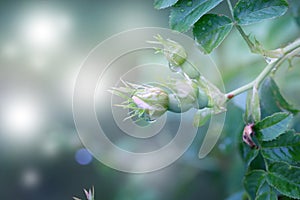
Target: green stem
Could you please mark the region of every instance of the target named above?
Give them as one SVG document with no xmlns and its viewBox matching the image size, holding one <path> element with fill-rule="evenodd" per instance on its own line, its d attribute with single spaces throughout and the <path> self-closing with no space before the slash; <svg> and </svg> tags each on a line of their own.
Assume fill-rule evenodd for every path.
<svg viewBox="0 0 300 200">
<path fill-rule="evenodd" d="M 230 0 L 227 0 L 227 3 L 229 7 L 232 17 L 233 17 L 233 8 L 231 3 Z"/>
<path fill-rule="evenodd" d="M 249 37 L 239 25 L 235 24 L 235 26 L 243 38 L 247 44 L 251 51 L 251 52 L 256 53 L 258 53 L 257 48 L 252 42 L 249 38 Z"/>
<path fill-rule="evenodd" d="M 278 58 L 284 55 L 283 54 L 283 52 L 286 50 L 279 48 L 280 49 L 271 50 L 267 50 L 262 47 L 259 42 L 255 39 L 255 43 L 252 42 L 249 38 L 249 37 L 239 25 L 235 24 L 235 26 L 243 38 L 246 42 L 252 53 L 259 54 L 263 55 L 267 61 L 268 58 Z"/>
<path fill-rule="evenodd" d="M 259 75 L 251 82 L 226 94 L 227 101 L 234 97 L 254 87 L 258 88 L 259 86 L 262 82 L 272 71 L 277 69 L 284 61 L 297 55 L 299 55 L 300 51 L 300 39 L 298 39 L 289 45 L 281 49 L 283 55 L 277 59 L 273 62 L 269 63 Z"/>
<path fill-rule="evenodd" d="M 234 20 L 234 25 L 245 41 L 250 49 L 251 52 L 256 54 L 260 54 L 264 56 L 267 62 L 268 57 L 269 58 L 278 58 L 282 56 L 282 49 L 271 50 L 267 50 L 263 48 L 257 40 L 254 41 L 256 42 L 252 42 L 249 37 L 244 31 L 241 26 L 240 27 L 234 19 L 234 14 L 231 2 L 229 1 L 231 0 L 227 0 L 227 3 L 230 10 L 232 17 L 233 22 Z"/>
<path fill-rule="evenodd" d="M 237 29 L 243 38 L 246 42 L 251 51 L 252 52 L 254 53 L 258 53 L 258 49 L 249 38 L 249 36 L 244 32 L 242 28 L 238 25 L 237 24 L 234 19 L 234 14 L 232 5 L 230 0 L 227 0 L 227 3 L 231 13 L 232 19 L 234 21 L 234 25 Z"/>
</svg>

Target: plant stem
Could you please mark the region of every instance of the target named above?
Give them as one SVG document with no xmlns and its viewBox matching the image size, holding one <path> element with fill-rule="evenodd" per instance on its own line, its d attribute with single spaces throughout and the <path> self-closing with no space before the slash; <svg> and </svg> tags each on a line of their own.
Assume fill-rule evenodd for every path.
<svg viewBox="0 0 300 200">
<path fill-rule="evenodd" d="M 232 5 L 230 1 L 231 0 L 227 0 L 227 3 L 229 7 L 232 17 L 233 17 L 233 10 Z"/>
<path fill-rule="evenodd" d="M 234 18 L 234 14 L 232 5 L 230 0 L 227 0 L 228 7 L 229 7 L 234 25 L 245 41 L 250 49 L 251 52 L 256 54 L 260 54 L 264 56 L 267 62 L 268 60 L 268 58 L 278 58 L 282 56 L 282 49 L 270 50 L 268 50 L 264 49 L 262 45 L 254 38 L 254 42 L 251 41 L 249 37 L 244 31 L 240 25 L 238 25 Z"/>
<path fill-rule="evenodd" d="M 251 52 L 255 53 L 259 52 L 257 50 L 257 48 L 249 38 L 249 37 L 243 30 L 235 21 L 234 16 L 233 8 L 230 0 L 227 0 L 227 2 L 229 9 L 231 13 L 232 19 L 234 21 L 234 25 L 237 29 L 243 38 L 246 42 L 251 51 Z"/>
<path fill-rule="evenodd" d="M 300 51 L 300 39 L 298 39 L 292 43 L 281 49 L 279 50 L 282 51 L 282 56 L 267 65 L 261 73 L 251 82 L 226 94 L 227 101 L 234 97 L 254 87 L 258 88 L 261 83 L 272 71 L 277 69 L 284 61 L 295 56 L 299 55 Z"/>
<path fill-rule="evenodd" d="M 283 54 L 284 49 L 279 48 L 279 49 L 272 50 L 268 50 L 264 49 L 262 45 L 254 38 L 255 42 L 255 43 L 252 42 L 249 38 L 249 37 L 239 25 L 235 24 L 235 26 L 247 44 L 250 49 L 252 53 L 259 54 L 263 55 L 265 57 L 266 61 L 270 58 L 278 58 L 282 56 Z"/>
<path fill-rule="evenodd" d="M 249 37 L 239 25 L 235 24 L 235 26 L 243 38 L 247 44 L 251 51 L 251 52 L 256 53 L 257 53 L 257 49 L 256 47 L 249 38 Z"/>
</svg>

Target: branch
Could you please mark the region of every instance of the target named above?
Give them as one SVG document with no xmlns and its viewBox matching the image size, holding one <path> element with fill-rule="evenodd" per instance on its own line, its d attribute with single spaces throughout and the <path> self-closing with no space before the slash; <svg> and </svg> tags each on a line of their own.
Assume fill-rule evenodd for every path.
<svg viewBox="0 0 300 200">
<path fill-rule="evenodd" d="M 299 55 L 300 53 L 300 39 L 297 39 L 292 43 L 283 48 L 280 49 L 280 50 L 282 54 L 279 58 L 272 62 L 268 64 L 260 74 L 251 82 L 226 94 L 227 101 L 236 96 L 254 87 L 258 88 L 263 80 L 274 70 L 275 70 L 286 60 Z"/>
</svg>

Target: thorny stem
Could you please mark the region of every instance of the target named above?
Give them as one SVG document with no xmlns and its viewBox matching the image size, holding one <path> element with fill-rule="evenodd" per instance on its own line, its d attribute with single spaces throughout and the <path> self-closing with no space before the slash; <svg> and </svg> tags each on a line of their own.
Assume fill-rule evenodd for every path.
<svg viewBox="0 0 300 200">
<path fill-rule="evenodd" d="M 255 39 L 255 43 L 254 43 L 249 39 L 249 35 L 247 35 L 241 27 L 235 23 L 235 26 L 247 44 L 250 49 L 251 52 L 256 54 L 260 54 L 264 56 L 267 61 L 270 58 L 278 58 L 282 56 L 282 50 L 281 48 L 273 50 L 267 50 L 262 47 L 259 42 Z"/>
<path fill-rule="evenodd" d="M 256 53 L 257 53 L 257 49 L 256 47 L 249 38 L 240 26 L 235 23 L 237 22 L 234 22 L 234 25 L 237 29 L 247 44 L 251 51 L 251 52 Z M 227 0 L 227 2 L 230 12 L 231 12 L 232 20 L 235 21 L 234 18 L 233 8 L 230 0 Z"/>
<path fill-rule="evenodd" d="M 227 2 L 231 15 L 233 22 L 234 20 L 234 25 L 237 29 L 243 38 L 244 39 L 251 50 L 251 52 L 254 48 L 255 50 L 255 46 L 243 30 L 240 26 L 236 24 L 234 17 L 234 14 L 232 5 L 230 0 L 227 0 Z"/>
<path fill-rule="evenodd" d="M 255 39 L 255 43 L 252 42 L 249 38 L 249 37 L 239 25 L 235 22 L 234 17 L 233 8 L 230 0 L 226 0 L 231 13 L 233 21 L 234 21 L 234 25 L 237 29 L 247 44 L 250 49 L 252 53 L 255 53 L 263 55 L 265 57 L 266 61 L 270 58 L 275 58 L 275 60 L 269 63 L 259 75 L 251 82 L 234 90 L 230 92 L 225 95 L 227 101 L 239 94 L 240 94 L 254 87 L 258 88 L 261 83 L 273 70 L 275 71 L 284 61 L 300 54 L 300 38 L 296 40 L 290 44 L 282 48 L 280 48 L 273 50 L 265 50 Z"/>
<path fill-rule="evenodd" d="M 280 49 L 282 56 L 267 65 L 261 73 L 251 82 L 226 94 L 227 101 L 236 96 L 254 87 L 258 88 L 261 83 L 272 71 L 277 69 L 284 61 L 300 54 L 300 39 L 297 39 L 292 43 L 283 48 Z"/>
<path fill-rule="evenodd" d="M 273 50 L 268 50 L 264 49 L 256 39 L 255 40 L 254 38 L 255 42 L 252 42 L 249 37 L 244 31 L 241 26 L 238 25 L 234 18 L 234 15 L 232 5 L 230 1 L 231 0 L 227 0 L 227 3 L 230 10 L 232 17 L 233 22 L 234 20 L 234 25 L 241 35 L 247 44 L 251 52 L 256 54 L 260 54 L 264 56 L 267 62 L 268 58 L 278 58 L 282 56 L 283 56 L 281 48 Z"/>
</svg>

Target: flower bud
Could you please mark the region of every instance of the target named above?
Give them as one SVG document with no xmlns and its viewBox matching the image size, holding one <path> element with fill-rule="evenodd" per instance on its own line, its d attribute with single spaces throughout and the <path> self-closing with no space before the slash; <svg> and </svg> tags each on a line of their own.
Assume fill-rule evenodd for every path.
<svg viewBox="0 0 300 200">
<path fill-rule="evenodd" d="M 157 49 L 157 52 L 160 52 L 164 54 L 169 63 L 169 67 L 171 71 L 176 72 L 180 72 L 185 74 L 191 79 L 198 79 L 200 76 L 200 74 L 196 67 L 191 64 L 191 63 L 187 62 L 187 54 L 183 46 L 182 46 L 178 43 L 172 40 L 168 39 L 164 39 L 159 35 L 153 37 L 158 40 L 156 41 L 150 41 L 150 43 L 159 44 L 163 45 L 163 49 Z"/>
<path fill-rule="evenodd" d="M 175 68 L 180 66 L 185 62 L 187 58 L 187 54 L 185 50 L 181 45 L 174 41 L 169 39 L 166 40 L 164 39 L 159 35 L 158 35 L 154 38 L 158 40 L 158 42 L 151 42 L 154 43 L 162 44 L 164 48 L 160 50 L 165 56 L 167 59 L 170 65 L 170 68 Z"/>
<path fill-rule="evenodd" d="M 142 119 L 143 118 L 148 121 L 152 121 L 163 115 L 167 110 L 168 106 L 168 94 L 164 91 L 161 89 L 157 87 L 146 87 L 138 89 L 134 92 L 134 93 L 131 98 L 133 102 L 136 106 L 138 110 L 141 110 L 143 113 Z"/>
<path fill-rule="evenodd" d="M 190 80 L 182 79 L 184 80 L 176 80 L 172 82 L 169 86 L 171 89 L 171 91 L 169 95 L 169 101 L 168 110 L 178 113 L 184 112 L 192 108 L 193 107 L 198 107 L 198 99 L 197 101 L 198 95 L 198 88 L 195 83 L 194 83 Z"/>
<path fill-rule="evenodd" d="M 116 105 L 121 107 L 129 109 L 129 116 L 125 119 L 133 118 L 138 120 L 153 121 L 164 114 L 168 108 L 168 93 L 161 88 L 149 85 L 138 85 L 124 82 L 126 87 L 114 88 L 111 91 L 112 93 L 117 95 L 128 100 L 122 103 L 124 104 Z"/>
<path fill-rule="evenodd" d="M 198 93 L 197 98 L 198 102 L 196 103 L 198 103 L 198 107 L 196 108 L 200 109 L 204 108 L 208 106 L 209 100 L 208 96 L 204 91 L 202 88 L 198 87 Z"/>
</svg>

